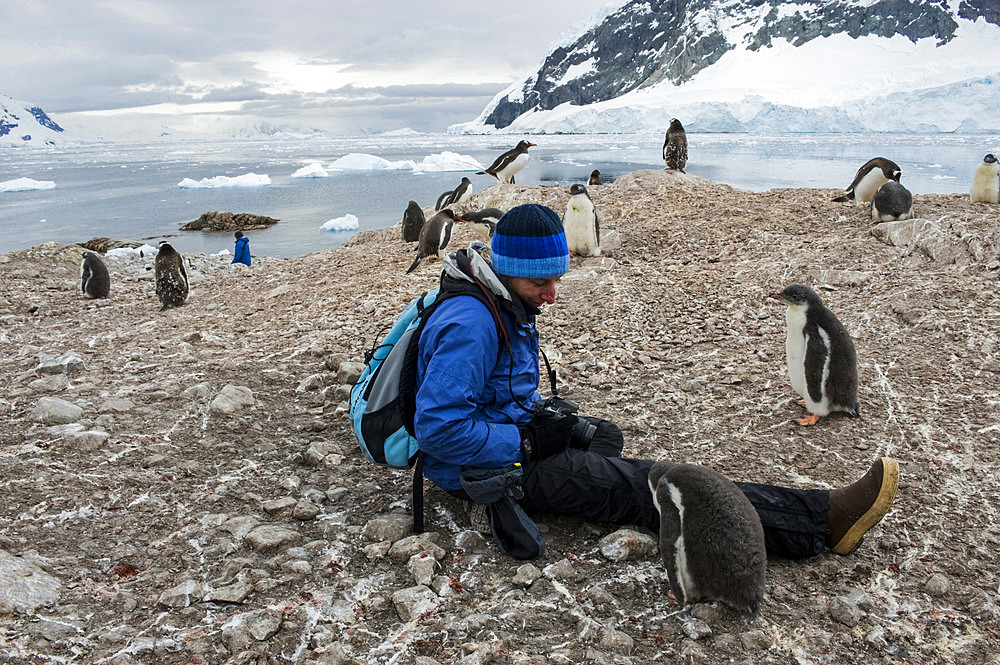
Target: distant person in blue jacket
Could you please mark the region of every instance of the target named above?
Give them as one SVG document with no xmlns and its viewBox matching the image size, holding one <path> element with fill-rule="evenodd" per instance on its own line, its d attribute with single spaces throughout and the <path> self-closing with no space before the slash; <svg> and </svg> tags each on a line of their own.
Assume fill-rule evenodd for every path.
<svg viewBox="0 0 1000 665">
<path fill-rule="evenodd" d="M 234 257 L 231 264 L 240 263 L 250 266 L 251 264 L 251 256 L 249 248 L 249 239 L 240 231 L 235 231 L 235 242 Z"/>
<path fill-rule="evenodd" d="M 622 525 L 638 524 L 658 532 L 659 518 L 647 480 L 653 461 L 623 458 L 624 437 L 619 427 L 608 421 L 571 415 L 556 416 L 539 405 L 539 341 L 534 321 L 542 306 L 555 303 L 557 281 L 569 270 L 570 259 L 561 221 L 553 209 L 528 203 L 511 209 L 498 220 L 490 248 L 491 264 L 471 249 L 449 254 L 444 261 L 441 289 L 465 289 L 464 294 L 445 299 L 430 316 L 418 342 L 414 431 L 423 456 L 423 473 L 437 486 L 456 497 L 470 499 L 467 471 L 493 468 L 512 478 L 520 477 L 519 507 L 526 511 L 559 514 Z M 895 496 L 898 465 L 892 458 L 880 458 L 858 482 L 837 490 L 805 490 L 737 482 L 761 517 L 768 554 L 801 559 L 829 549 L 842 555 L 854 550 L 864 533 L 885 516 Z"/>
</svg>

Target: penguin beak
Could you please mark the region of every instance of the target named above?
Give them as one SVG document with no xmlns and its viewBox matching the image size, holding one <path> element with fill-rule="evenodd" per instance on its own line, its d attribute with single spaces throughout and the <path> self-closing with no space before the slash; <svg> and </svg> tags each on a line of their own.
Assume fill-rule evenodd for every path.
<svg viewBox="0 0 1000 665">
<path fill-rule="evenodd" d="M 770 293 L 767 297 L 771 299 L 775 299 L 782 302 L 786 302 L 781 293 Z"/>
</svg>

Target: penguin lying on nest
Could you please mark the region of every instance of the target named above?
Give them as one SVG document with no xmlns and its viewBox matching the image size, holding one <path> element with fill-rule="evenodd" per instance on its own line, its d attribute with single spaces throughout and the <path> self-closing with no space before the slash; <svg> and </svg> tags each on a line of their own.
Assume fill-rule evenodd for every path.
<svg viewBox="0 0 1000 665">
<path fill-rule="evenodd" d="M 811 414 L 796 421 L 803 426 L 813 425 L 823 416 L 835 411 L 843 411 L 854 417 L 861 416 L 857 398 L 858 382 L 857 355 L 852 339 L 844 326 L 831 311 L 826 308 L 818 295 L 810 287 L 800 284 L 792 284 L 781 292 L 768 295 L 787 304 L 786 317 L 787 330 L 786 343 L 786 359 L 791 387 L 803 398 L 800 402 Z"/>
<path fill-rule="evenodd" d="M 833 199 L 834 202 L 846 202 L 852 200 L 859 206 L 866 202 L 871 201 L 876 191 L 885 183 L 891 180 L 899 182 L 901 175 L 900 167 L 890 160 L 882 157 L 877 157 L 870 160 L 861 166 L 844 194 Z"/>
<path fill-rule="evenodd" d="M 890 180 L 877 189 L 872 199 L 872 218 L 876 222 L 894 221 L 912 219 L 914 215 L 913 198 L 908 189 L 896 181 Z"/>
<path fill-rule="evenodd" d="M 657 462 L 651 468 L 648 479 L 654 503 L 660 514 L 660 550 L 674 596 L 684 604 L 700 600 L 719 601 L 739 611 L 757 614 L 765 589 L 766 555 L 763 529 L 757 512 L 741 490 L 731 481 L 715 471 L 698 465 Z"/>
</svg>

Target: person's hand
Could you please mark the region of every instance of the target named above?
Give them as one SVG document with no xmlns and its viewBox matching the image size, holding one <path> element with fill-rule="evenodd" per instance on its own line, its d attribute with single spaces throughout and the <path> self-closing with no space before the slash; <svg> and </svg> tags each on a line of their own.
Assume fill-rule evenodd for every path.
<svg viewBox="0 0 1000 665">
<path fill-rule="evenodd" d="M 522 460 L 526 462 L 538 460 L 563 452 L 569 445 L 572 432 L 578 421 L 576 415 L 565 415 L 543 410 L 535 413 L 531 421 L 518 427 L 521 435 Z"/>
</svg>

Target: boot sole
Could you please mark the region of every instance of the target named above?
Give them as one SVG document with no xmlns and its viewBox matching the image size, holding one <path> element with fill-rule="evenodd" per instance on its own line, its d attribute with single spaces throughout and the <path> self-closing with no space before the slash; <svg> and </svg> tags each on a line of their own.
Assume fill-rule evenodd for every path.
<svg viewBox="0 0 1000 665">
<path fill-rule="evenodd" d="M 866 532 L 883 518 L 891 506 L 897 492 L 899 479 L 899 470 L 898 461 L 890 457 L 882 457 L 883 476 L 879 493 L 869 509 L 858 519 L 841 539 L 830 551 L 844 555 L 849 554 L 857 548 Z"/>
</svg>

